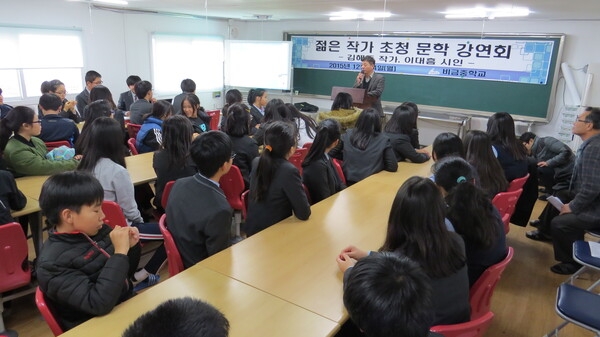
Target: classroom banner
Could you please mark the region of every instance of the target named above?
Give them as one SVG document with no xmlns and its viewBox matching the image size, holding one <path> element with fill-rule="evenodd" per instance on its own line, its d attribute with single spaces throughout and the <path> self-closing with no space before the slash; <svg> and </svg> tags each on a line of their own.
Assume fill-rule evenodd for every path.
<svg viewBox="0 0 600 337">
<path fill-rule="evenodd" d="M 361 60 L 369 54 L 375 58 L 377 72 L 411 75 L 459 78 L 526 83 L 546 85 L 548 81 L 554 41 L 525 39 L 429 36 L 429 37 L 396 36 L 372 37 L 361 36 L 292 36 L 293 47 L 292 66 L 297 68 L 339 70 L 348 71 L 361 71 Z"/>
</svg>

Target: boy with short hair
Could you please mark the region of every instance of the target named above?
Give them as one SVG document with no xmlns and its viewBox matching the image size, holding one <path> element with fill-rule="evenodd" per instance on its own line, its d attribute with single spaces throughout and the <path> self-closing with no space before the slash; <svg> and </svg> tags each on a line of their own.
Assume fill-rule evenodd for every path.
<svg viewBox="0 0 600 337">
<path fill-rule="evenodd" d="M 68 141 L 72 146 L 76 141 L 79 135 L 79 130 L 76 124 L 71 119 L 62 117 L 58 114 L 62 111 L 62 101 L 56 94 L 43 94 L 39 100 L 39 108 L 41 109 L 43 116 L 41 120 L 42 131 L 38 137 L 45 142 L 63 141 Z"/>
<path fill-rule="evenodd" d="M 200 135 L 193 141 L 190 149 L 191 157 L 199 170 L 194 176 L 178 179 L 175 183 L 169 196 L 166 211 L 168 228 L 172 234 L 183 260 L 184 267 L 188 268 L 200 261 L 230 246 L 232 209 L 219 185 L 220 178 L 229 171 L 232 164 L 232 144 L 230 139 L 225 133 L 218 131 L 210 131 Z"/>
<path fill-rule="evenodd" d="M 68 330 L 93 317 L 109 313 L 116 305 L 132 296 L 132 287 L 129 277 L 134 273 L 140 257 L 139 233 L 136 227 L 117 227 L 113 229 L 103 223 L 102 203 L 104 195 L 104 191 L 98 180 L 89 174 L 79 171 L 70 171 L 51 176 L 43 185 L 39 201 L 42 212 L 47 218 L 48 223 L 53 226 L 39 256 L 36 270 L 40 288 L 47 298 L 49 304 L 56 312 L 59 323 L 64 330 Z"/>
<path fill-rule="evenodd" d="M 76 108 L 80 115 L 85 119 L 84 108 L 88 105 L 89 101 L 90 92 L 94 87 L 103 83 L 101 74 L 93 70 L 89 70 L 91 71 L 86 72 L 85 79 L 85 85 L 86 85 L 84 89 L 81 93 L 76 96 L 76 101 L 77 103 Z"/>
<path fill-rule="evenodd" d="M 136 75 L 131 75 L 126 78 L 126 83 L 129 89 L 129 90 L 122 93 L 120 95 L 117 108 L 122 111 L 129 112 L 131 104 L 133 104 L 138 99 L 135 92 L 135 83 L 142 81 L 140 77 Z"/>
<path fill-rule="evenodd" d="M 168 300 L 152 310 L 137 318 L 125 331 L 122 337 L 154 337 L 175 336 L 198 337 L 227 337 L 229 332 L 229 322 L 221 312 L 211 305 L 200 300 L 189 297 Z"/>
<path fill-rule="evenodd" d="M 134 84 L 134 90 L 138 100 L 130 105 L 130 123 L 139 124 L 140 126 L 143 122 L 143 116 L 152 112 L 153 104 L 154 101 L 153 96 L 152 84 L 148 81 L 142 80 Z"/>
</svg>

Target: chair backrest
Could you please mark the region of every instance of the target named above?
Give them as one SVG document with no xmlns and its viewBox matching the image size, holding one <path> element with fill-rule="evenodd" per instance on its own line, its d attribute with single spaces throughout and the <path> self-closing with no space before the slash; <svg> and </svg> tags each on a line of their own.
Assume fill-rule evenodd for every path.
<svg viewBox="0 0 600 337">
<path fill-rule="evenodd" d="M 244 191 L 245 187 L 244 181 L 240 170 L 236 165 L 232 165 L 228 173 L 224 175 L 220 178 L 219 184 L 225 195 L 228 202 L 233 209 L 239 211 L 243 210 L 243 203 L 241 199 L 241 195 Z"/>
<path fill-rule="evenodd" d="M 164 239 L 164 244 L 167 255 L 168 266 L 168 270 L 171 277 L 175 275 L 184 270 L 184 267 L 182 259 L 174 240 L 173 236 L 168 229 L 166 223 L 166 214 L 163 214 L 159 221 L 159 227 Z"/>
<path fill-rule="evenodd" d="M 167 204 L 170 193 L 175 182 L 174 180 L 166 183 L 162 193 L 161 200 L 161 206 L 164 208 L 162 209 L 166 209 Z"/>
<path fill-rule="evenodd" d="M 344 184 L 345 185 L 347 184 L 346 181 L 344 173 L 342 167 L 342 162 L 339 160 L 334 158 L 332 161 L 335 169 L 338 175 Z"/>
<path fill-rule="evenodd" d="M 19 288 L 28 284 L 31 279 L 31 273 L 28 262 L 28 248 L 27 239 L 19 223 L 13 222 L 4 225 L 0 225 L 0 293 Z"/>
<path fill-rule="evenodd" d="M 35 293 L 35 299 L 36 305 L 42 316 L 51 330 L 54 336 L 58 336 L 64 332 L 54 315 L 51 308 L 47 305 L 45 296 L 38 286 Z"/>
<path fill-rule="evenodd" d="M 308 152 L 308 150 L 304 148 L 299 148 L 295 150 L 295 153 L 288 159 L 299 171 L 301 177 L 303 172 L 302 167 L 302 163 L 306 156 Z"/>
<path fill-rule="evenodd" d="M 136 139 L 134 138 L 129 138 L 127 141 L 128 147 L 132 155 L 138 155 L 139 153 L 136 146 Z"/>
<path fill-rule="evenodd" d="M 209 125 L 211 130 L 219 130 L 219 126 L 221 110 L 210 110 L 210 111 L 206 111 L 207 115 L 211 118 L 210 121 L 210 125 Z"/>
<path fill-rule="evenodd" d="M 45 142 L 46 147 L 48 151 L 50 151 L 61 146 L 66 146 L 70 148 L 72 147 L 71 143 L 65 140 L 61 140 L 63 141 L 59 141 Z"/>
<path fill-rule="evenodd" d="M 130 138 L 136 139 L 137 135 L 137 134 L 141 128 L 141 125 L 137 124 L 129 123 L 127 126 L 127 128 L 128 134 Z"/>
<path fill-rule="evenodd" d="M 247 190 L 242 193 L 241 198 L 243 206 L 242 211 L 242 216 L 245 220 L 247 216 L 248 205 L 249 201 L 249 190 Z"/>
<path fill-rule="evenodd" d="M 113 201 L 104 200 L 102 204 L 102 210 L 105 215 L 104 223 L 108 225 L 113 228 L 116 226 L 126 227 L 128 226 L 127 222 L 120 205 Z"/>
<path fill-rule="evenodd" d="M 441 334 L 445 337 L 483 337 L 488 328 L 492 321 L 494 314 L 489 311 L 477 319 L 472 319 L 471 321 L 463 323 L 448 325 L 439 325 L 431 327 L 430 331 L 432 331 Z"/>
<path fill-rule="evenodd" d="M 507 189 L 507 192 L 510 192 L 515 191 L 519 189 L 522 189 L 524 185 L 528 179 L 530 175 L 529 172 L 526 176 L 512 180 L 509 185 Z"/>
<path fill-rule="evenodd" d="M 505 229 L 505 233 L 508 233 L 510 228 L 510 219 L 515 211 L 516 204 L 523 190 L 519 189 L 515 191 L 505 192 L 500 192 L 494 197 L 492 201 L 493 205 L 497 208 L 502 218 L 504 225 Z"/>
<path fill-rule="evenodd" d="M 307 142 L 301 147 L 307 149 L 307 150 L 311 150 L 310 149 L 313 143 L 311 142 Z"/>
<path fill-rule="evenodd" d="M 42 316 L 50 328 L 54 336 L 58 336 L 64 332 L 60 325 L 54 316 L 51 308 L 46 303 L 46 296 L 38 286 L 35 290 L 35 304 L 42 315 Z"/>
<path fill-rule="evenodd" d="M 503 272 L 508 264 L 511 260 L 514 254 L 514 250 L 512 247 L 508 247 L 507 254 L 505 258 L 498 263 L 487 268 L 473 285 L 470 289 L 470 294 L 471 318 L 472 320 L 484 315 L 491 310 L 491 299 L 495 288 Z"/>
</svg>

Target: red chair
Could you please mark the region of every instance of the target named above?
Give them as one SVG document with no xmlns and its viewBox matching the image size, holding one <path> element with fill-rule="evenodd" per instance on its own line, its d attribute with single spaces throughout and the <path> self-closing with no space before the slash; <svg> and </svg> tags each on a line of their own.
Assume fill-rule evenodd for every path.
<svg viewBox="0 0 600 337">
<path fill-rule="evenodd" d="M 341 180 L 344 184 L 345 185 L 347 184 L 346 181 L 342 167 L 342 161 L 339 160 L 334 158 L 335 159 L 332 159 L 334 167 L 337 173 Z"/>
<path fill-rule="evenodd" d="M 310 149 L 313 143 L 312 142 L 308 142 L 306 143 L 301 147 L 307 149 L 307 150 L 311 150 Z"/>
<path fill-rule="evenodd" d="M 508 264 L 512 259 L 514 254 L 514 250 L 512 247 L 508 247 L 507 254 L 505 258 L 500 262 L 487 268 L 470 289 L 471 320 L 474 320 L 484 316 L 491 310 L 491 299 L 495 288 L 503 272 Z"/>
<path fill-rule="evenodd" d="M 137 124 L 130 123 L 127 125 L 127 129 L 130 140 L 131 138 L 136 139 L 137 134 L 141 128 L 141 125 Z"/>
<path fill-rule="evenodd" d="M 46 298 L 44 294 L 38 286 L 35 293 L 35 299 L 36 305 L 42 316 L 51 330 L 54 336 L 58 336 L 64 332 L 57 320 L 53 311 L 47 304 Z"/>
<path fill-rule="evenodd" d="M 167 204 L 170 193 L 175 182 L 176 181 L 169 181 L 165 186 L 162 193 L 161 200 L 161 204 L 164 210 L 165 209 L 166 209 Z"/>
<path fill-rule="evenodd" d="M 508 233 L 510 229 L 510 219 L 515 211 L 516 204 L 523 190 L 519 188 L 518 190 L 509 192 L 500 192 L 493 198 L 492 203 L 498 210 L 502 218 L 503 223 L 505 228 L 505 233 Z"/>
<path fill-rule="evenodd" d="M 206 112 L 209 117 L 211 118 L 210 121 L 210 130 L 219 130 L 219 126 L 221 110 L 211 110 Z"/>
<path fill-rule="evenodd" d="M 243 211 L 244 205 L 241 196 L 244 191 L 245 187 L 244 181 L 240 170 L 236 165 L 232 165 L 228 173 L 224 175 L 220 178 L 219 184 L 225 195 L 228 202 L 234 211 L 235 224 L 235 228 L 233 231 L 234 236 L 239 237 L 240 233 L 241 216 Z"/>
<path fill-rule="evenodd" d="M 134 138 L 129 138 L 127 141 L 128 147 L 132 155 L 137 155 L 139 154 L 137 149 L 136 146 L 136 139 Z"/>
<path fill-rule="evenodd" d="M 34 287 L 17 293 L 11 294 L 3 299 L 2 293 L 20 288 L 30 284 L 31 280 L 31 272 L 28 261 L 28 248 L 27 239 L 19 223 L 13 222 L 0 226 L 0 336 L 17 336 L 16 331 L 5 329 L 4 323 L 2 317 L 2 313 L 4 309 L 3 302 L 33 292 Z"/>
<path fill-rule="evenodd" d="M 66 146 L 70 148 L 73 146 L 68 142 L 69 141 L 63 140 L 61 141 L 45 142 L 46 147 L 48 151 L 50 151 L 61 146 Z"/>
<path fill-rule="evenodd" d="M 167 254 L 168 268 L 169 274 L 171 277 L 177 274 L 185 269 L 183 263 L 181 256 L 176 245 L 173 237 L 166 225 L 166 214 L 163 214 L 159 221 L 159 227 L 164 239 L 165 250 Z"/>
<path fill-rule="evenodd" d="M 308 150 L 304 148 L 299 148 L 295 150 L 295 153 L 288 159 L 299 171 L 301 177 L 303 172 L 302 167 L 302 163 L 308 152 Z"/>
<path fill-rule="evenodd" d="M 116 226 L 127 227 L 128 225 L 125 217 L 121 208 L 117 203 L 112 201 L 104 200 L 102 204 L 102 210 L 105 215 L 104 223 L 108 225 L 113 228 Z"/>
<path fill-rule="evenodd" d="M 507 189 L 507 192 L 511 192 L 516 191 L 519 189 L 522 189 L 524 185 L 528 179 L 530 175 L 529 172 L 526 176 L 512 180 L 509 185 Z"/>
<path fill-rule="evenodd" d="M 448 325 L 439 325 L 431 327 L 430 330 L 431 331 L 441 334 L 445 337 L 483 337 L 488 328 L 491 323 L 494 316 L 493 312 L 488 312 L 477 319 L 472 320 L 468 322 L 456 324 Z"/>
<path fill-rule="evenodd" d="M 246 190 L 246 191 L 242 193 L 241 198 L 243 205 L 242 212 L 242 216 L 245 220 L 247 217 L 248 206 L 249 200 L 249 190 Z"/>
</svg>

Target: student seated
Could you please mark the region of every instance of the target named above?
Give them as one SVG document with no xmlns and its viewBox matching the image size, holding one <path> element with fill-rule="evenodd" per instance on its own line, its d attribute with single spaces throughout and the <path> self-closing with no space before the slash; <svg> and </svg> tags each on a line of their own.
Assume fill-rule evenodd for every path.
<svg viewBox="0 0 600 337">
<path fill-rule="evenodd" d="M 258 129 L 263 122 L 263 120 L 265 113 L 265 109 L 268 102 L 268 95 L 265 89 L 257 88 L 253 89 L 250 89 L 247 96 L 247 100 L 250 107 L 251 122 L 250 127 L 250 132 L 253 136 L 258 130 Z M 260 145 L 263 145 L 261 140 L 256 142 Z"/>
<path fill-rule="evenodd" d="M 432 291 L 429 278 L 418 264 L 405 256 L 387 252 L 382 252 L 368 256 L 356 262 L 351 259 L 338 258 L 339 267 L 344 273 L 344 304 L 352 321 L 368 337 L 410 336 L 415 337 L 439 336 L 438 334 L 430 333 L 429 329 L 433 324 Z M 345 336 L 349 334 L 341 332 L 337 336 Z M 348 329 L 346 323 L 342 329 Z"/>
<path fill-rule="evenodd" d="M 253 134 L 252 131 L 252 121 L 251 124 L 251 133 L 259 146 L 265 145 L 265 131 L 270 124 L 277 121 L 281 121 L 292 122 L 292 118 L 291 113 L 288 108 L 285 104 L 282 99 L 274 99 L 269 101 L 264 108 L 264 117 L 262 117 L 262 121 L 257 126 L 257 128 Z M 257 111 L 256 105 L 251 108 L 251 115 L 253 111 Z"/>
<path fill-rule="evenodd" d="M 358 118 L 355 128 L 350 130 L 342 136 L 342 142 L 335 148 L 330 151 L 330 156 L 344 161 L 342 168 L 347 182 L 349 186 L 383 170 L 391 172 L 396 172 L 398 168 L 398 163 L 389 138 L 381 133 L 381 119 L 378 111 L 374 109 L 370 108 L 363 111 Z"/>
<path fill-rule="evenodd" d="M 118 227 L 112 229 L 102 222 L 104 215 L 101 207 L 104 194 L 101 184 L 92 176 L 86 173 L 77 171 L 61 173 L 51 176 L 43 185 L 39 201 L 42 213 L 52 227 L 38 258 L 36 270 L 40 288 L 47 298 L 49 304 L 56 312 L 59 323 L 64 330 L 68 330 L 93 317 L 107 314 L 119 303 L 132 296 L 132 285 L 129 279 L 137 266 L 140 256 L 139 233 L 136 227 Z"/>
<path fill-rule="evenodd" d="M 417 112 L 412 108 L 408 106 L 401 105 L 396 108 L 391 118 L 386 124 L 384 129 L 386 137 L 389 137 L 397 160 L 400 161 L 409 160 L 414 163 L 422 163 L 428 161 L 430 157 L 429 153 L 425 150 L 413 147 L 411 136 L 416 128 L 416 116 Z"/>
<path fill-rule="evenodd" d="M 227 135 L 219 131 L 210 131 L 199 136 L 193 141 L 190 150 L 191 156 L 199 171 L 194 176 L 178 179 L 172 188 L 166 208 L 167 226 L 172 234 L 183 260 L 184 267 L 188 268 L 200 261 L 230 246 L 232 209 L 219 185 L 220 178 L 230 170 L 232 163 L 232 146 L 231 141 Z"/>
<path fill-rule="evenodd" d="M 170 103 L 164 100 L 161 100 L 154 103 L 150 114 L 144 116 L 143 123 L 136 137 L 136 148 L 140 154 L 159 150 L 162 143 L 162 124 L 165 119 L 172 115 L 173 107 Z"/>
<path fill-rule="evenodd" d="M 432 147 L 432 159 L 435 161 L 441 160 L 443 158 L 450 156 L 457 156 L 463 158 L 465 157 L 463 144 L 460 138 L 456 134 L 449 132 L 445 132 L 439 134 L 434 140 Z"/>
<path fill-rule="evenodd" d="M 413 117 L 414 119 L 412 125 L 413 123 L 413 129 L 410 136 L 412 146 L 416 149 L 422 148 L 421 147 L 419 139 L 419 132 L 417 126 L 418 116 L 420 112 L 420 111 L 416 103 L 408 101 L 407 102 L 403 102 L 399 107 L 411 109 L 414 111 Z"/>
<path fill-rule="evenodd" d="M 252 235 L 294 214 L 299 220 L 307 220 L 311 213 L 310 206 L 302 186 L 301 178 L 297 168 L 288 160 L 294 153 L 296 149 L 297 130 L 294 124 L 281 121 L 270 122 L 265 131 L 265 148 L 260 157 L 256 158 L 252 164 L 248 210 L 245 229 L 248 236 Z"/>
<path fill-rule="evenodd" d="M 101 117 L 111 117 L 111 109 L 110 104 L 106 101 L 102 100 L 92 102 L 85 107 L 85 117 L 83 126 L 79 137 L 74 146 L 76 154 L 83 154 L 86 150 L 87 145 L 89 142 L 89 138 L 91 131 L 91 126 L 94 120 Z M 125 146 L 123 150 L 125 151 Z"/>
<path fill-rule="evenodd" d="M 432 301 L 435 314 L 432 325 L 465 323 L 470 320 L 469 286 L 464 241 L 459 235 L 446 229 L 444 218 L 446 205 L 438 188 L 430 179 L 415 176 L 408 179 L 399 189 L 393 202 L 389 217 L 387 234 L 380 252 L 391 252 L 408 257 L 418 263 L 429 276 L 433 293 Z M 367 257 L 368 253 L 354 246 L 350 246 L 342 250 L 338 258 L 338 264 L 347 265 L 347 261 L 359 260 Z"/>
<path fill-rule="evenodd" d="M 126 83 L 129 89 L 126 91 L 120 94 L 117 107 L 120 111 L 125 111 L 127 116 L 129 113 L 131 104 L 138 99 L 135 93 L 135 83 L 142 81 L 140 77 L 136 75 L 131 75 L 126 78 Z"/>
<path fill-rule="evenodd" d="M 221 118 L 219 127 L 221 131 L 225 131 L 225 126 L 227 119 L 228 115 L 228 111 L 231 106 L 235 104 L 243 104 L 243 97 L 241 93 L 238 89 L 231 89 L 226 92 L 225 99 L 226 104 L 224 106 L 221 111 Z M 248 113 L 249 115 L 250 110 L 247 106 L 243 105 Z M 251 121 L 252 116 L 248 117 Z"/>
<path fill-rule="evenodd" d="M 204 337 L 227 337 L 229 333 L 229 323 L 225 316 L 217 309 L 211 305 L 200 300 L 189 297 L 172 299 L 162 303 L 154 309 L 137 318 L 123 333 L 122 337 L 163 337 L 167 336 Z"/>
<path fill-rule="evenodd" d="M 210 130 L 210 123 L 211 117 L 207 115 L 204 108 L 200 104 L 199 97 L 192 93 L 184 96 L 181 102 L 180 111 L 185 116 L 191 121 L 194 128 L 194 132 L 199 134 Z"/>
<path fill-rule="evenodd" d="M 255 139 L 250 137 L 250 116 L 245 105 L 236 103 L 230 106 L 227 115 L 226 122 L 222 130 L 231 138 L 235 155 L 233 162 L 239 169 L 244 180 L 245 190 L 249 188 L 251 164 L 254 159 L 259 156 L 258 145 Z"/>
<path fill-rule="evenodd" d="M 503 260 L 507 253 L 506 239 L 503 222 L 498 211 L 485 193 L 475 185 L 475 172 L 468 162 L 458 157 L 449 157 L 435 163 L 433 170 L 436 183 L 440 188 L 447 204 L 447 217 L 451 222 L 456 232 L 461 235 L 465 243 L 466 254 L 470 286 L 472 286 L 487 268 Z"/>
<path fill-rule="evenodd" d="M 339 122 L 333 119 L 326 119 L 319 124 L 314 141 L 309 151 L 302 164 L 303 170 L 303 181 L 309 192 L 312 203 L 316 203 L 340 191 L 346 187 L 339 176 L 328 153 L 332 149 L 339 143 L 341 134 Z"/>
<path fill-rule="evenodd" d="M 176 115 L 182 114 L 183 112 L 181 109 L 183 99 L 189 94 L 195 94 L 196 88 L 196 83 L 191 79 L 185 79 L 180 83 L 180 87 L 183 92 L 179 94 L 172 99 L 172 103 L 174 107 L 174 111 Z"/>
<path fill-rule="evenodd" d="M 504 172 L 498 160 L 495 156 L 493 152 L 490 138 L 485 132 L 476 130 L 471 130 L 466 135 L 463 142 L 465 151 L 465 158 L 476 170 L 478 178 L 479 186 L 486 194 L 492 200 L 496 194 L 506 191 L 508 187 L 508 182 L 504 176 Z"/>
<path fill-rule="evenodd" d="M 131 104 L 130 109 L 130 123 L 139 124 L 140 126 L 143 122 L 143 117 L 148 114 L 152 111 L 153 94 L 152 85 L 149 81 L 142 80 L 134 84 L 134 89 L 138 100 Z"/>
<path fill-rule="evenodd" d="M 76 141 L 79 135 L 79 130 L 75 123 L 71 120 L 60 116 L 59 113 L 62 109 L 62 104 L 61 100 L 57 95 L 51 94 L 43 94 L 39 100 L 39 106 L 42 111 L 43 116 L 41 120 L 41 131 L 39 138 L 45 142 L 66 141 L 72 146 Z"/>
<path fill-rule="evenodd" d="M 66 97 L 67 92 L 64 83 L 57 79 L 49 81 L 44 81 L 41 86 L 41 90 L 42 94 L 48 93 L 57 95 L 60 99 L 62 103 L 62 107 L 60 112 L 58 114 L 59 116 L 70 119 L 75 123 L 79 123 L 82 119 L 80 113 L 76 110 L 76 106 L 77 102 L 74 100 L 67 100 Z"/>
<path fill-rule="evenodd" d="M 14 221 L 11 215 L 11 210 L 21 210 L 26 206 L 27 200 L 24 194 L 17 188 L 15 180 L 12 174 L 8 171 L 0 169 L 0 226 Z"/>
<path fill-rule="evenodd" d="M 336 120 L 340 123 L 343 133 L 348 129 L 354 128 L 357 120 L 363 110 L 353 106 L 353 100 L 351 94 L 344 92 L 339 92 L 336 96 L 331 107 L 331 111 L 319 112 L 315 121 L 319 122 L 331 118 Z"/>
<path fill-rule="evenodd" d="M 69 170 L 73 170 L 79 164 L 80 155 L 68 160 L 50 160 L 46 158 L 47 149 L 43 141 L 37 137 L 41 131 L 41 122 L 36 114 L 31 108 L 23 106 L 17 106 L 10 111 L 4 119 L 0 120 L 0 149 L 6 162 L 7 168 L 17 176 L 36 175 L 47 175 Z"/>
<path fill-rule="evenodd" d="M 298 129 L 299 135 L 298 147 L 303 147 L 306 143 L 310 143 L 314 142 L 317 126 L 314 119 L 304 114 L 297 109 L 294 105 L 290 103 L 285 104 L 290 112 L 290 115 L 293 121 L 296 125 Z"/>
</svg>

